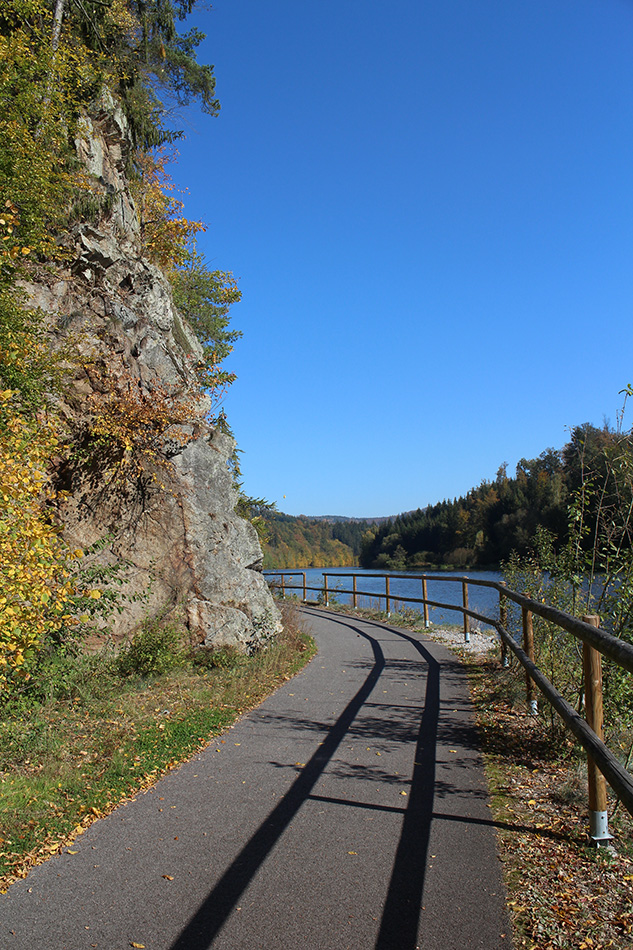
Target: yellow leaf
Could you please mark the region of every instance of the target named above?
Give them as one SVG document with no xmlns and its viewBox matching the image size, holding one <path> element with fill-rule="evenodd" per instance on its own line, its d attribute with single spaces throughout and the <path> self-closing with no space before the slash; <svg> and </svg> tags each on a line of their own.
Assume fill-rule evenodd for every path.
<svg viewBox="0 0 633 950">
<path fill-rule="evenodd" d="M 167 880 L 171 881 L 174 879 L 173 876 L 165 874 L 163 874 L 162 877 Z"/>
<path fill-rule="evenodd" d="M 136 948 L 136 950 L 145 950 L 145 945 L 139 943 L 133 942 L 131 942 L 131 946 L 132 948 Z"/>
</svg>

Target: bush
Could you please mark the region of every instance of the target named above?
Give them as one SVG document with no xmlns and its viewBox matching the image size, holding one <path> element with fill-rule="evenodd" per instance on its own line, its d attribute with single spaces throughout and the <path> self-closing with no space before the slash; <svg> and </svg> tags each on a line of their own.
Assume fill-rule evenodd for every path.
<svg viewBox="0 0 633 950">
<path fill-rule="evenodd" d="M 182 627 L 174 623 L 164 623 L 159 618 L 144 623 L 124 650 L 119 654 L 116 663 L 119 673 L 124 676 L 157 676 L 187 665 L 189 651 L 184 642 Z"/>
</svg>

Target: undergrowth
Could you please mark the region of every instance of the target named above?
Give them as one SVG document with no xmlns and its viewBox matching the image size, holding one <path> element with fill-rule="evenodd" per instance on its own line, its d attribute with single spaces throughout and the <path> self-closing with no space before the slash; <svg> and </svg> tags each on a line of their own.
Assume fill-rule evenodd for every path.
<svg viewBox="0 0 633 950">
<path fill-rule="evenodd" d="M 517 948 L 529 950 L 624 950 L 633 946 L 633 820 L 611 794 L 609 826 L 613 837 L 612 848 L 595 848 L 589 837 L 586 757 L 570 735 L 550 729 L 548 716 L 528 716 L 524 695 L 524 676 L 516 669 L 503 670 L 497 658 L 480 658 L 468 660 L 472 696 L 476 706 L 481 744 L 485 759 L 500 853 Z"/>
<path fill-rule="evenodd" d="M 41 686 L 14 697 L 2 710 L 0 733 L 0 887 L 4 890 L 13 879 L 26 876 L 31 867 L 61 850 L 97 818 L 106 814 L 122 801 L 154 783 L 162 773 L 183 762 L 231 724 L 239 715 L 261 702 L 269 693 L 301 669 L 315 653 L 314 642 L 299 629 L 297 612 L 290 607 L 283 610 L 284 632 L 272 643 L 249 657 L 227 648 L 191 652 L 181 629 L 167 624 L 147 624 L 118 656 L 101 655 L 51 658 Z"/>
</svg>

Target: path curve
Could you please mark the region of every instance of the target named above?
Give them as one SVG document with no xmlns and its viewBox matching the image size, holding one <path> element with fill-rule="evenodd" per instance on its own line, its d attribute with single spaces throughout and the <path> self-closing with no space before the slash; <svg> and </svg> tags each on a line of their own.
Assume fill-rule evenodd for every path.
<svg viewBox="0 0 633 950">
<path fill-rule="evenodd" d="M 124 950 L 137 944 L 151 950 L 463 950 L 511 948 L 511 936 L 485 781 L 463 667 L 442 645 L 386 624 L 305 608 L 306 625 L 317 641 L 320 652 L 304 670 L 190 761 L 89 829 L 59 856 L 42 865 L 0 897 L 0 945 L 7 950 Z"/>
</svg>

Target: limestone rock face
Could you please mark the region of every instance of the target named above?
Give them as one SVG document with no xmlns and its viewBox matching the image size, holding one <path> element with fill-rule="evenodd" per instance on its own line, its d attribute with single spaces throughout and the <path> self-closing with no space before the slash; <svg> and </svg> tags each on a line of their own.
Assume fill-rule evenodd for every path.
<svg viewBox="0 0 633 950">
<path fill-rule="evenodd" d="M 254 527 L 235 513 L 237 495 L 229 465 L 235 442 L 205 419 L 211 402 L 199 388 L 193 368 L 202 355 L 201 345 L 174 306 L 170 286 L 162 271 L 145 258 L 140 249 L 138 216 L 125 179 L 127 128 L 123 114 L 107 96 L 91 117 L 83 120 L 77 151 L 103 192 L 111 196 L 108 212 L 95 224 L 81 223 L 73 232 L 75 256 L 65 270 L 41 274 L 25 287 L 31 304 L 45 312 L 56 345 L 78 355 L 69 359 L 71 386 L 59 403 L 76 443 L 74 458 L 60 465 L 59 484 L 68 494 L 59 511 L 68 542 L 84 549 L 97 546 L 91 561 L 122 578 L 123 611 L 110 620 L 116 634 L 131 632 L 142 619 L 176 611 L 187 622 L 193 642 L 208 645 L 233 645 L 245 652 L 280 631 L 279 615 L 261 573 L 262 553 Z M 121 481 L 105 455 L 85 453 L 82 438 L 113 391 L 145 405 L 167 400 L 176 406 L 178 421 L 156 439 L 150 457 L 135 476 Z"/>
</svg>

